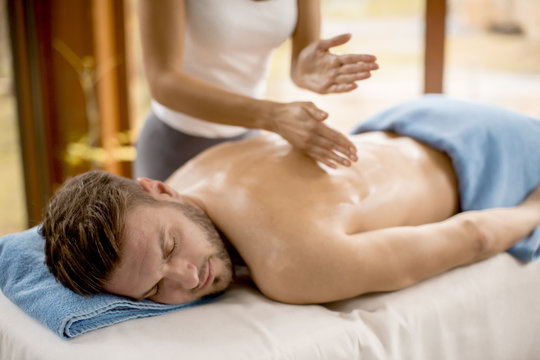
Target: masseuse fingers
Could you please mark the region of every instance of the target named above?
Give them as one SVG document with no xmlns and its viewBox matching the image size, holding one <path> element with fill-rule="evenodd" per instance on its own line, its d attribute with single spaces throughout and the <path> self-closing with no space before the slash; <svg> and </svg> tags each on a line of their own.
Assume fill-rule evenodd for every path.
<svg viewBox="0 0 540 360">
<path fill-rule="evenodd" d="M 336 131 L 326 127 L 326 125 L 322 124 L 319 130 L 319 135 L 311 139 L 309 145 L 305 148 L 305 153 L 320 162 L 332 168 L 337 168 L 337 164 L 345 166 L 351 166 L 351 160 L 356 161 L 356 156 L 352 150 L 348 146 L 336 145 L 335 139 L 342 137 L 346 139 L 344 136 Z M 325 132 L 326 137 L 321 134 Z M 345 158 L 349 155 L 349 159 Z"/>
<path fill-rule="evenodd" d="M 372 73 L 368 72 L 361 72 L 361 73 L 342 75 L 337 76 L 334 80 L 335 84 L 346 84 L 353 83 L 360 80 L 363 80 L 370 77 Z"/>
<path fill-rule="evenodd" d="M 337 164 L 342 164 L 346 166 L 350 166 L 350 161 L 356 161 L 356 148 L 352 142 L 344 135 L 339 132 L 328 127 L 324 122 L 328 115 L 327 113 L 321 110 L 314 104 L 310 102 L 288 104 L 294 109 L 299 109 L 298 104 L 303 111 L 295 114 L 299 115 L 293 123 L 297 126 L 288 127 L 289 131 L 281 132 L 281 135 L 291 143 L 291 144 L 316 160 L 331 167 L 335 168 Z"/>
<path fill-rule="evenodd" d="M 351 161 L 346 158 L 333 150 L 329 150 L 324 147 L 312 147 L 312 152 L 318 156 L 319 157 L 324 159 L 324 160 L 336 162 L 334 163 L 341 165 L 348 167 L 351 166 Z"/>
<path fill-rule="evenodd" d="M 329 151 L 337 150 L 352 160 L 355 160 L 356 149 L 354 145 L 347 137 L 340 133 L 328 127 L 324 124 L 320 124 L 317 130 L 317 136 L 314 136 L 311 140 L 311 144 L 316 146 L 321 147 Z"/>
<path fill-rule="evenodd" d="M 334 169 L 337 169 L 337 165 L 326 158 L 321 152 L 314 149 L 312 151 L 306 152 L 307 155 L 314 159 L 314 160 L 324 164 Z"/>
<path fill-rule="evenodd" d="M 369 71 L 376 70 L 379 68 L 378 64 L 374 63 L 353 63 L 355 64 L 350 64 L 342 65 L 338 70 L 338 74 L 352 74 L 364 72 Z"/>
<path fill-rule="evenodd" d="M 361 63 L 374 63 L 377 59 L 374 55 L 364 54 L 347 54 L 343 55 L 339 55 L 339 59 L 342 64 L 350 64 L 363 62 Z"/>
<path fill-rule="evenodd" d="M 330 128 L 323 123 L 317 123 L 316 126 L 316 131 L 315 136 L 312 136 L 311 142 L 317 141 L 318 137 L 328 140 L 329 144 L 327 146 L 329 149 L 338 148 L 344 149 L 343 154 L 347 155 L 351 160 L 355 160 L 353 155 L 356 154 L 356 148 L 354 145 L 346 136 L 335 130 Z M 321 112 L 314 104 L 310 103 L 307 109 L 310 114 L 316 119 L 321 119 L 320 117 L 316 117 L 317 112 Z"/>
<path fill-rule="evenodd" d="M 350 161 L 340 156 L 336 153 L 323 147 L 312 146 L 308 152 L 308 156 L 309 155 L 316 160 L 332 168 L 337 168 L 337 164 L 346 166 L 350 166 Z"/>
<path fill-rule="evenodd" d="M 368 71 L 362 72 L 353 74 L 337 75 L 334 79 L 333 83 L 329 84 L 324 92 L 325 93 L 341 93 L 351 91 L 357 88 L 356 82 L 367 79 L 371 77 L 371 73 Z"/>
<path fill-rule="evenodd" d="M 326 89 L 325 93 L 342 93 L 351 91 L 357 88 L 357 84 L 355 83 L 340 84 L 335 83 L 331 85 Z"/>
<path fill-rule="evenodd" d="M 356 82 L 367 79 L 371 77 L 371 71 L 376 71 L 379 67 L 375 60 L 377 59 L 373 55 L 348 54 L 339 56 L 337 58 L 340 65 L 334 72 L 332 79 L 326 86 L 322 93 L 340 93 L 352 91 L 357 88 Z"/>
<path fill-rule="evenodd" d="M 326 51 L 333 47 L 334 47 L 345 44 L 347 42 L 351 39 L 352 35 L 348 33 L 339 35 L 336 36 L 328 39 L 324 39 L 320 40 L 319 41 L 317 45 L 318 50 L 322 51 Z"/>
<path fill-rule="evenodd" d="M 346 166 L 350 166 L 351 162 L 349 161 L 355 161 L 356 157 L 354 154 L 350 153 L 350 151 L 343 147 L 335 144 L 335 143 L 330 141 L 323 137 L 319 137 L 313 141 L 312 146 L 321 148 L 325 151 L 329 153 L 334 153 L 338 155 L 340 159 L 337 159 L 341 164 Z"/>
<path fill-rule="evenodd" d="M 347 149 L 340 146 L 322 136 L 318 136 L 311 141 L 308 151 L 312 151 L 325 158 L 329 158 L 342 165 L 346 166 L 350 166 L 351 164 L 350 160 L 347 157 L 349 153 Z"/>
<path fill-rule="evenodd" d="M 338 151 L 347 156 L 350 160 L 355 161 L 357 160 L 356 154 L 357 150 L 354 144 L 343 134 L 329 127 L 322 123 L 319 129 L 319 134 L 321 138 L 328 141 L 326 145 L 327 149 L 334 149 Z"/>
<path fill-rule="evenodd" d="M 304 108 L 312 118 L 319 122 L 324 120 L 328 117 L 328 113 L 320 109 L 314 104 L 310 102 L 306 102 L 305 104 L 304 102 Z"/>
</svg>

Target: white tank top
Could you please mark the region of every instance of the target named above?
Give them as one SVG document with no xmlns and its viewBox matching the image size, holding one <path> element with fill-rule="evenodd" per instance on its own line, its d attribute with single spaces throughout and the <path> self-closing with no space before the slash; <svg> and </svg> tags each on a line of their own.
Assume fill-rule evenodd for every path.
<svg viewBox="0 0 540 360">
<path fill-rule="evenodd" d="M 242 0 L 186 0 L 186 24 L 183 63 L 183 71 L 187 74 L 224 90 L 259 99 L 265 96 L 267 75 L 272 51 L 292 35 L 296 26 L 297 16 L 297 0 L 268 0 L 264 1 Z M 210 138 L 235 136 L 245 132 L 245 128 L 212 123 L 191 117 L 162 105 L 153 99 L 151 103 L 152 109 L 159 119 L 173 128 L 188 134 Z"/>
</svg>

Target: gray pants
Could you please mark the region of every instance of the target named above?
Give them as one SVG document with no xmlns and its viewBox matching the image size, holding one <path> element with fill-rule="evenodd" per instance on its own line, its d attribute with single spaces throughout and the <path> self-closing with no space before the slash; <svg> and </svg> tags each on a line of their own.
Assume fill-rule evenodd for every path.
<svg viewBox="0 0 540 360">
<path fill-rule="evenodd" d="M 134 178 L 143 177 L 164 181 L 176 170 L 182 165 L 201 152 L 210 147 L 226 141 L 236 141 L 256 136 L 261 132 L 257 130 L 250 130 L 243 134 L 229 138 L 207 138 L 189 135 L 172 128 L 158 119 L 157 116 L 150 111 L 145 122 L 136 145 L 137 153 L 133 169 Z"/>
</svg>

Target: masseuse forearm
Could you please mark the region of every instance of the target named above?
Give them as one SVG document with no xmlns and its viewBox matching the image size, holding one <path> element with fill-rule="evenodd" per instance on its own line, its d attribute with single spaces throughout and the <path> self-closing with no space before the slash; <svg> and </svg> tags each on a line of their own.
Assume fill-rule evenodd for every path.
<svg viewBox="0 0 540 360">
<path fill-rule="evenodd" d="M 269 123 L 275 103 L 268 101 L 255 99 L 223 90 L 205 83 L 188 75 L 175 72 L 164 72 L 154 76 L 149 82 L 152 97 L 160 103 L 172 109 L 206 121 L 222 124 L 269 130 L 272 126 Z"/>
<path fill-rule="evenodd" d="M 139 0 L 138 5 L 138 11 L 145 73 L 152 96 L 156 100 L 167 107 L 182 113 L 211 122 L 232 125 L 242 126 L 248 128 L 261 128 L 266 129 L 267 125 L 263 120 L 269 118 L 270 104 L 265 102 L 223 90 L 210 84 L 206 83 L 184 73 L 182 69 L 182 61 L 184 53 L 186 14 L 185 1 L 179 0 Z"/>
<path fill-rule="evenodd" d="M 296 85 L 301 86 L 301 85 L 295 75 L 298 62 L 298 58 L 302 50 L 310 44 L 320 39 L 321 9 L 320 0 L 298 0 L 298 14 L 297 25 L 292 37 L 291 62 L 290 74 L 293 81 Z"/>
</svg>

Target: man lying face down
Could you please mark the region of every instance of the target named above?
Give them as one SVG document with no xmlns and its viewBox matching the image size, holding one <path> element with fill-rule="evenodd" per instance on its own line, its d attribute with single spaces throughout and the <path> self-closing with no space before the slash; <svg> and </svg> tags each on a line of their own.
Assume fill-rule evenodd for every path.
<svg viewBox="0 0 540 360">
<path fill-rule="evenodd" d="M 516 172 L 503 167 L 500 175 L 492 172 L 489 161 L 494 161 L 500 169 L 501 157 L 488 156 L 493 149 L 484 143 L 486 138 L 517 136 L 520 148 L 505 149 L 503 141 L 493 148 L 503 152 L 513 151 L 520 156 L 539 145 L 540 124 L 527 120 L 526 125 L 495 120 L 489 109 L 469 107 L 479 114 L 465 119 L 460 103 L 449 105 L 443 98 L 389 113 L 398 120 L 408 117 L 419 122 L 422 130 L 433 127 L 437 136 L 445 132 L 444 121 L 453 120 L 452 129 L 469 129 L 456 137 L 462 144 L 464 155 L 447 154 L 410 137 L 386 131 L 371 131 L 351 136 L 358 150 L 357 161 L 349 167 L 331 168 L 318 164 L 276 136 L 265 136 L 240 142 L 220 145 L 203 153 L 181 168 L 165 183 L 145 178 L 134 181 L 98 171 L 90 172 L 68 180 L 51 200 L 45 212 L 42 232 L 46 238 L 46 261 L 50 270 L 63 285 L 82 295 L 103 292 L 171 304 L 189 302 L 226 289 L 233 279 L 231 248 L 241 256 L 258 288 L 269 298 L 282 302 L 299 304 L 335 301 L 366 293 L 401 289 L 449 269 L 482 260 L 508 249 L 540 225 L 540 189 L 534 190 L 540 182 L 539 159 L 513 161 L 510 166 L 520 166 Z M 516 204 L 482 205 L 485 210 L 469 211 L 468 197 L 498 197 L 486 192 L 492 179 L 516 175 L 520 168 L 534 178 L 524 187 Z M 471 183 L 469 168 L 486 178 L 475 188 Z M 534 144 L 519 134 L 509 134 L 508 128 L 531 134 Z M 480 164 L 476 154 L 488 154 Z M 510 190 L 499 187 L 494 194 Z M 418 106 L 427 108 L 419 112 L 415 110 Z M 496 136 L 484 136 L 487 130 Z"/>
</svg>

